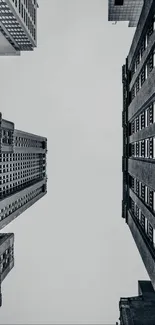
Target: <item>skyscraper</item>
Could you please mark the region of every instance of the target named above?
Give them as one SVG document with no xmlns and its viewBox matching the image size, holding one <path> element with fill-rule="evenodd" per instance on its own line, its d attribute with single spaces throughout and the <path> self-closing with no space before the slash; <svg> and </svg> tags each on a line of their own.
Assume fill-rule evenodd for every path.
<svg viewBox="0 0 155 325">
<path fill-rule="evenodd" d="M 120 313 L 120 325 L 154 325 L 155 323 L 155 292 L 150 281 L 139 281 L 138 284 L 138 292 L 139 296 L 132 297 L 128 298 L 121 298 L 120 301 L 119 305 Z"/>
<path fill-rule="evenodd" d="M 117 22 L 118 21 L 129 21 L 129 27 L 136 27 L 139 19 L 144 1 L 145 0 L 108 0 L 108 20 Z"/>
<path fill-rule="evenodd" d="M 1 116 L 0 121 L 0 229 L 1 229 L 47 193 L 46 161 L 47 145 L 47 138 L 16 130 L 13 123 L 5 120 Z"/>
<path fill-rule="evenodd" d="M 20 55 L 20 51 L 32 51 L 37 45 L 37 9 L 38 7 L 37 0 L 0 0 L 0 55 Z"/>
<path fill-rule="evenodd" d="M 126 62 L 123 68 L 122 78 L 123 84 L 123 115 L 122 119 L 123 133 L 123 159 L 122 163 L 123 175 L 123 190 L 122 215 L 129 227 L 155 290 L 155 0 L 149 1 L 145 1 L 142 10 L 140 17 Z"/>
<path fill-rule="evenodd" d="M 7 234 L 0 233 L 0 306 L 2 306 L 2 300 L 1 285 L 3 281 L 14 266 L 14 234 L 12 233 L 5 233 Z"/>
</svg>

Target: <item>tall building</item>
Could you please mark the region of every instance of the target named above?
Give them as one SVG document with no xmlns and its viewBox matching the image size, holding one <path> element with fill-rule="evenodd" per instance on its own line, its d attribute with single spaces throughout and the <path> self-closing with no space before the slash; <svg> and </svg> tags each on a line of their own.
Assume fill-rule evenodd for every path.
<svg viewBox="0 0 155 325">
<path fill-rule="evenodd" d="M 37 45 L 37 9 L 38 7 L 37 0 L 0 0 L 0 55 L 20 55 L 20 51 L 32 51 Z"/>
<path fill-rule="evenodd" d="M 108 0 L 108 20 L 117 22 L 118 21 L 129 21 L 129 27 L 136 27 L 140 16 L 143 4 L 145 0 Z M 150 1 L 148 0 L 147 0 L 148 2 Z"/>
<path fill-rule="evenodd" d="M 138 284 L 138 292 L 139 296 L 132 297 L 128 298 L 121 298 L 119 303 L 120 315 L 120 325 L 155 325 L 155 292 L 150 281 L 139 281 Z"/>
<path fill-rule="evenodd" d="M 123 83 L 123 113 L 122 117 L 123 135 L 123 157 L 122 161 L 123 177 L 123 190 L 122 215 L 129 227 L 141 256 L 153 286 L 155 290 L 155 0 L 145 1 L 137 27 L 125 65 L 123 67 L 122 79 Z"/>
<path fill-rule="evenodd" d="M 5 233 L 7 234 L 0 233 L 0 306 L 2 306 L 2 300 L 1 285 L 3 281 L 14 266 L 14 234 L 12 233 Z"/>
<path fill-rule="evenodd" d="M 16 130 L 13 123 L 5 120 L 0 115 L 0 230 L 9 223 L 43 196 L 47 193 L 46 161 L 47 145 L 47 138 Z"/>
</svg>

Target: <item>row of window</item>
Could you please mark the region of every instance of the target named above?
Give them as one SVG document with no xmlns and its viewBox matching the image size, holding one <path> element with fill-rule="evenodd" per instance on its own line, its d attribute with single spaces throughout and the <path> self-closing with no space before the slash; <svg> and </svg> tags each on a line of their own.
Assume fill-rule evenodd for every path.
<svg viewBox="0 0 155 325">
<path fill-rule="evenodd" d="M 42 148 L 42 141 L 34 140 L 30 138 L 19 137 L 15 137 L 14 142 L 15 146 L 20 147 L 31 147 Z"/>
<path fill-rule="evenodd" d="M 132 213 L 135 217 L 141 227 L 142 231 L 143 230 L 153 247 L 155 248 L 155 230 L 152 226 L 148 220 L 144 215 L 141 210 L 134 201 L 130 198 L 131 205 L 131 209 Z"/>
<path fill-rule="evenodd" d="M 155 102 L 153 102 L 141 113 L 130 123 L 129 124 L 129 135 L 131 135 L 149 126 L 153 123 L 155 123 Z"/>
<path fill-rule="evenodd" d="M 129 181 L 129 185 L 133 192 L 142 200 L 145 205 L 149 207 L 152 211 L 153 212 L 155 212 L 155 192 L 152 190 L 150 188 L 140 181 L 132 176 L 130 176 Z"/>
<path fill-rule="evenodd" d="M 12 0 L 15 4 L 16 8 L 18 8 L 18 10 L 27 26 L 31 31 L 33 31 L 33 23 L 35 25 L 36 25 L 36 5 L 32 3 L 32 0 L 27 0 L 22 3 L 22 0 Z M 33 20 L 32 21 L 31 23 L 31 18 Z M 30 17 L 28 16 L 30 15 Z"/>
<path fill-rule="evenodd" d="M 153 138 L 148 138 L 140 141 L 134 142 L 129 145 L 129 156 L 131 157 L 148 158 L 155 159 L 155 137 Z"/>
<path fill-rule="evenodd" d="M 1 165 L 8 162 L 15 163 L 22 161 L 28 162 L 33 161 L 43 160 L 46 159 L 46 154 L 38 153 L 2 153 L 0 156 L 0 165 Z M 5 165 L 7 165 L 6 163 Z"/>
<path fill-rule="evenodd" d="M 1 2 L 0 3 L 0 17 L 1 21 L 10 34 L 15 40 L 18 44 L 18 40 L 20 44 L 20 41 L 15 33 L 17 32 L 21 32 L 21 34 L 25 39 L 31 47 L 31 44 L 28 39 L 21 27 L 17 21 L 15 17 L 7 5 Z M 27 15 L 25 12 L 24 21 L 28 28 L 35 40 L 36 35 L 36 31 L 30 19 Z"/>
<path fill-rule="evenodd" d="M 28 169 L 40 166 L 40 167 L 44 165 L 45 163 L 46 162 L 41 160 L 39 161 L 34 160 L 32 161 L 28 161 L 24 162 L 26 161 L 17 162 L 6 164 L 0 165 L 0 174 L 2 173 L 5 173 L 15 171 L 17 168 L 17 170 L 21 170 L 23 171 L 27 169 L 28 171 Z M 0 175 L 0 179 L 1 179 L 1 175 Z"/>
<path fill-rule="evenodd" d="M 155 29 L 155 17 L 153 17 L 152 21 L 151 21 L 148 29 L 142 40 L 141 45 L 135 60 L 131 71 L 132 71 L 132 73 L 131 77 L 133 77 L 133 76 L 136 71 L 141 60 L 143 56 L 144 52 L 148 45 L 149 39 Z"/>
<path fill-rule="evenodd" d="M 155 66 L 155 48 L 150 54 L 142 68 L 140 73 L 137 78 L 131 90 L 131 102 L 134 99 L 144 83 Z"/>
<path fill-rule="evenodd" d="M 43 192 L 43 188 L 41 185 L 41 187 L 36 189 L 32 191 L 31 191 L 19 199 L 16 200 L 7 206 L 0 210 L 0 220 L 2 220 L 9 216 L 10 215 L 21 207 L 23 206 L 36 197 L 41 193 Z"/>
<path fill-rule="evenodd" d="M 14 256 L 14 248 L 15 247 L 11 246 L 9 248 L 5 250 L 3 254 L 0 255 L 0 274 L 2 274 L 7 268 L 12 260 L 13 260 Z"/>
</svg>

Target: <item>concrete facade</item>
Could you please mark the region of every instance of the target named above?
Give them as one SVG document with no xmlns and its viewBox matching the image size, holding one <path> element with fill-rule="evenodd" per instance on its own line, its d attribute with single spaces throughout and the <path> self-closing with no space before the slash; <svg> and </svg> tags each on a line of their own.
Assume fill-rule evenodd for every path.
<svg viewBox="0 0 155 325">
<path fill-rule="evenodd" d="M 37 9 L 38 7 L 37 0 L 0 0 L 0 55 L 20 55 L 20 51 L 32 51 L 37 45 Z"/>
<path fill-rule="evenodd" d="M 153 289 L 152 285 L 150 281 L 140 281 L 139 280 L 138 285 L 139 296 L 127 298 L 121 298 L 119 303 L 120 315 L 120 325 L 154 325 L 155 323 L 155 293 Z"/>
<path fill-rule="evenodd" d="M 123 138 L 123 155 L 122 159 L 123 185 L 122 217 L 125 219 L 130 229 L 153 286 L 155 290 L 155 82 L 155 1 L 150 0 L 144 2 L 142 10 L 131 46 L 126 62 L 122 70 L 123 94 L 123 111 L 122 116 Z"/>
<path fill-rule="evenodd" d="M 12 233 L 5 233 L 7 234 L 0 233 L 0 308 L 2 305 L 2 300 L 1 285 L 3 281 L 14 266 L 14 234 Z"/>
<path fill-rule="evenodd" d="M 117 22 L 118 21 L 129 21 L 129 27 L 136 27 L 139 19 L 144 1 L 145 0 L 108 0 L 108 20 Z"/>
<path fill-rule="evenodd" d="M 17 130 L 15 128 L 13 123 L 9 121 L 3 120 L 1 115 L 0 124 L 0 229 L 4 228 L 9 223 L 47 193 L 46 159 L 47 149 L 47 138 Z"/>
</svg>

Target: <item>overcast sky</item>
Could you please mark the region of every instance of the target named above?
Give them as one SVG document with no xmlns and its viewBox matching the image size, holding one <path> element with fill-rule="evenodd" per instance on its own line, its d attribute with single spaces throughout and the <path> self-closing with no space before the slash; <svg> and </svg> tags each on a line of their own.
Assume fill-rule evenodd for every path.
<svg viewBox="0 0 155 325">
<path fill-rule="evenodd" d="M 138 280 L 148 278 L 141 259 L 129 229 L 121 217 L 122 181 L 121 163 L 122 149 L 122 131 L 121 127 L 122 99 L 121 69 L 127 55 L 135 29 L 127 28 L 127 23 L 119 23 L 115 25 L 107 21 L 108 13 L 107 0 L 42 0 L 38 12 L 38 47 L 34 52 L 22 53 L 21 57 L 0 57 L 0 108 L 4 118 L 14 122 L 16 128 L 48 137 L 48 194 L 21 215 L 3 231 L 15 232 L 15 266 L 2 285 L 3 305 L 1 309 L 0 324 L 114 324 L 119 318 L 118 305 L 120 297 L 137 295 Z"/>
</svg>

